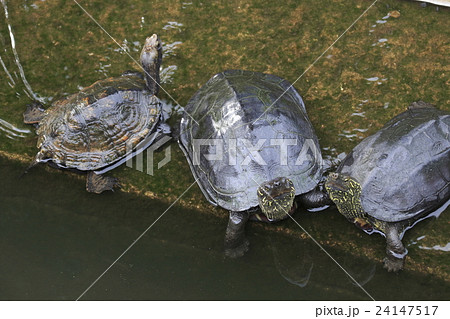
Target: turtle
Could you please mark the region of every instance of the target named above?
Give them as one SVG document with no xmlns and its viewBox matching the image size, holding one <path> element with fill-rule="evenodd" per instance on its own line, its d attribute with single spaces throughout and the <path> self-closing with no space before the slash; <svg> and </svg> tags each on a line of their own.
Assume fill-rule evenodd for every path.
<svg viewBox="0 0 450 319">
<path fill-rule="evenodd" d="M 40 102 L 33 102 L 24 113 L 24 123 L 37 125 L 36 132 L 38 136 L 37 146 L 39 150 L 30 167 L 40 163 L 48 162 L 59 168 L 70 169 L 87 173 L 86 190 L 97 194 L 119 185 L 117 178 L 101 175 L 125 162 L 154 142 L 155 138 L 170 131 L 165 123 L 165 119 L 161 109 L 161 103 L 157 96 L 160 84 L 159 71 L 162 59 L 162 45 L 158 36 L 154 33 L 151 37 L 147 37 L 140 56 L 140 62 L 145 74 L 135 71 L 125 71 L 121 76 L 100 80 L 76 93 L 55 102 L 45 110 Z"/>
<path fill-rule="evenodd" d="M 267 222 L 273 222 L 287 218 L 295 209 L 294 198 L 298 195 L 298 200 L 309 207 L 323 207 L 332 202 L 318 185 L 322 177 L 322 157 L 317 136 L 307 114 L 305 105 L 300 95 L 289 82 L 275 75 L 243 70 L 228 70 L 215 75 L 194 94 L 187 104 L 180 122 L 178 143 L 186 157 L 193 175 L 205 197 L 212 205 L 221 207 L 229 211 L 229 219 L 225 237 L 225 255 L 229 257 L 243 256 L 250 246 L 245 236 L 245 225 L 249 218 Z"/>
<path fill-rule="evenodd" d="M 406 110 L 392 119 L 379 131 L 360 142 L 344 159 L 335 172 L 330 173 L 325 183 L 325 188 L 341 214 L 357 226 L 369 234 L 376 232 L 385 236 L 387 245 L 384 266 L 388 271 L 396 272 L 403 269 L 407 251 L 401 241 L 405 231 L 412 227 L 418 222 L 428 217 L 435 216 L 448 206 L 450 194 L 450 113 L 436 108 L 429 103 L 418 101 L 411 104 Z"/>
</svg>

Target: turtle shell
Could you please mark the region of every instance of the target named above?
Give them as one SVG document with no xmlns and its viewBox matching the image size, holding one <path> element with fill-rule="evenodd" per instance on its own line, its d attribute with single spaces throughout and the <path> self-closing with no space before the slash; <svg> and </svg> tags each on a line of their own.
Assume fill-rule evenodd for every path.
<svg viewBox="0 0 450 319">
<path fill-rule="evenodd" d="M 351 176 L 361 184 L 361 201 L 362 207 L 367 214 L 377 219 L 389 222 L 396 222 L 413 218 L 436 209 L 447 201 L 450 195 L 450 113 L 431 107 L 412 108 L 400 114 L 387 123 L 383 128 L 373 135 L 368 137 L 355 147 L 338 168 L 338 172 Z"/>
<path fill-rule="evenodd" d="M 118 161 L 125 158 L 132 150 L 143 148 L 151 143 L 148 137 L 154 132 L 161 117 L 160 101 L 157 97 L 147 91 L 145 82 L 138 74 L 132 75 L 128 74 L 121 77 L 105 79 L 97 82 L 75 94 L 56 102 L 46 110 L 46 115 L 39 124 L 37 131 L 39 152 L 36 159 L 42 162 L 51 161 L 61 168 L 72 168 L 84 171 L 98 170 L 103 168 L 102 172 L 106 171 L 105 167 L 115 167 Z"/>
<path fill-rule="evenodd" d="M 187 158 L 193 174 L 205 196 L 211 203 L 233 211 L 241 211 L 258 206 L 257 188 L 263 183 L 279 177 L 287 177 L 293 181 L 297 195 L 308 192 L 316 187 L 322 175 L 322 159 L 318 141 L 301 97 L 291 84 L 278 76 L 248 71 L 232 70 L 214 75 L 190 100 L 185 109 L 186 113 L 181 120 L 179 143 Z"/>
</svg>

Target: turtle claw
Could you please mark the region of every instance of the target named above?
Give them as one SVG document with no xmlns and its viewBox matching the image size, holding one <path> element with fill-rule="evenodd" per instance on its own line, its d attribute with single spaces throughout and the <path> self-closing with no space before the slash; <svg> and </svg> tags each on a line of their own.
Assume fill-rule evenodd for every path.
<svg viewBox="0 0 450 319">
<path fill-rule="evenodd" d="M 119 183 L 117 178 L 100 175 L 93 172 L 89 172 L 87 178 L 86 187 L 86 191 L 98 194 L 102 193 L 104 191 L 114 191 L 114 187 L 120 187 Z"/>
<path fill-rule="evenodd" d="M 403 269 L 404 261 L 404 259 L 397 258 L 393 257 L 385 257 L 383 261 L 384 263 L 384 268 L 387 269 L 388 272 L 397 272 Z"/>
<path fill-rule="evenodd" d="M 249 241 L 246 239 L 244 239 L 244 240 L 241 245 L 240 245 L 236 247 L 225 247 L 225 256 L 231 258 L 238 258 L 244 256 L 245 254 L 249 249 Z"/>
</svg>

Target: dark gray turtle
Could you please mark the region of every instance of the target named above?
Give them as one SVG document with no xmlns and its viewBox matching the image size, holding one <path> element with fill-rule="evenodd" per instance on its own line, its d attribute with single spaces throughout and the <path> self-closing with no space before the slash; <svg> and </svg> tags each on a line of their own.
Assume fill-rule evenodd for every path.
<svg viewBox="0 0 450 319">
<path fill-rule="evenodd" d="M 301 97 L 290 83 L 277 76 L 247 71 L 232 70 L 217 74 L 210 79 L 190 100 L 185 109 L 186 113 L 181 120 L 179 143 L 190 165 L 193 174 L 206 198 L 211 204 L 220 206 L 230 211 L 230 216 L 225 238 L 225 251 L 228 256 L 242 256 L 249 247 L 244 235 L 244 226 L 250 216 L 266 221 L 275 221 L 283 219 L 293 210 L 293 203 L 295 195 L 301 195 L 303 202 L 311 206 L 322 206 L 329 201 L 328 197 L 316 189 L 322 175 L 322 159 L 317 137 L 309 120 Z M 263 214 L 256 214 L 258 205 Z"/>
<path fill-rule="evenodd" d="M 146 39 L 140 58 L 145 74 L 127 71 L 122 76 L 98 81 L 77 93 L 55 102 L 45 111 L 39 103 L 31 104 L 24 114 L 24 122 L 28 124 L 38 124 L 37 132 L 38 138 L 37 146 L 39 150 L 32 165 L 48 161 L 61 168 L 69 168 L 88 172 L 86 189 L 90 192 L 99 193 L 106 190 L 111 190 L 118 183 L 115 178 L 99 175 L 118 166 L 147 147 L 152 143 L 159 132 L 167 132 L 167 126 L 163 122 L 160 100 L 156 97 L 159 87 L 159 70 L 162 58 L 162 47 L 159 37 L 155 34 Z"/>
<path fill-rule="evenodd" d="M 407 251 L 401 241 L 404 232 L 417 222 L 427 217 L 450 200 L 450 113 L 439 110 L 424 102 L 420 101 L 409 106 L 408 110 L 396 116 L 379 131 L 363 140 L 343 161 L 335 173 L 330 174 L 325 185 L 328 192 L 341 214 L 367 232 L 378 231 L 386 237 L 387 246 L 386 250 L 385 267 L 390 271 L 402 270 Z"/>
</svg>

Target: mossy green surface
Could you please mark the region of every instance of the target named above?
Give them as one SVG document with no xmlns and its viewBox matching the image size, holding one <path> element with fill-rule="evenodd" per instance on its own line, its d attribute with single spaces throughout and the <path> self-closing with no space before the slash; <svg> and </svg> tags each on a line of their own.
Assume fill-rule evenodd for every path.
<svg viewBox="0 0 450 319">
<path fill-rule="evenodd" d="M 138 59 L 140 47 L 146 36 L 157 32 L 165 44 L 179 42 L 163 61 L 163 67 L 176 66 L 174 73 L 164 85 L 159 98 L 174 104 L 186 105 L 189 99 L 212 75 L 227 69 L 242 69 L 272 73 L 291 81 L 303 97 L 311 120 L 326 154 L 334 158 L 341 152 L 347 153 L 363 138 L 377 131 L 391 118 L 404 110 L 412 101 L 423 100 L 450 111 L 449 77 L 450 27 L 450 10 L 429 5 L 426 9 L 411 1 L 380 0 L 363 15 L 361 15 L 374 1 L 288 1 L 280 5 L 274 2 L 256 0 L 246 3 L 239 1 L 216 2 L 144 1 L 78 1 L 103 28 L 104 32 L 74 1 L 52 1 L 7 1 L 9 20 L 5 21 L 3 9 L 0 15 L 0 54 L 5 67 L 0 68 L 0 118 L 22 130 L 30 130 L 23 138 L 9 139 L 4 131 L 0 131 L 0 155 L 4 159 L 2 165 L 21 165 L 25 168 L 36 152 L 36 138 L 33 127 L 22 124 L 22 113 L 31 101 L 14 55 L 8 25 L 12 28 L 17 53 L 26 78 L 34 93 L 49 103 L 103 78 L 120 75 L 124 70 L 140 68 L 131 58 Z M 131 194 L 137 200 L 152 199 L 170 205 L 194 182 L 187 162 L 173 139 L 168 145 L 171 149 L 171 161 L 151 176 L 124 165 L 108 173 L 121 179 L 122 192 Z M 380 265 L 384 254 L 384 240 L 378 236 L 368 236 L 350 224 L 333 209 L 320 214 L 299 213 L 295 217 L 317 241 L 324 245 L 358 257 L 364 256 Z M 447 246 L 450 230 L 448 210 L 437 220 L 425 221 L 406 233 L 404 241 L 410 250 L 405 272 L 414 279 L 414 274 L 430 275 L 448 285 L 450 279 L 449 252 L 423 249 L 418 247 Z M 211 206 L 204 198 L 196 184 L 177 203 L 198 219 L 212 216 L 225 227 L 227 212 Z M 68 183 L 84 197 L 84 177 L 69 173 L 54 172 L 49 168 L 37 168 L 38 173 L 31 171 L 25 178 L 30 179 L 57 176 L 61 184 Z M 249 231 L 273 232 L 306 240 L 308 236 L 291 221 L 273 225 L 251 224 Z M 127 44 L 129 55 L 122 52 L 106 31 L 121 45 Z M 164 158 L 164 151 L 155 155 L 155 164 Z M 398 17 L 387 17 L 390 12 L 401 13 Z M 222 241 L 222 234 L 217 234 L 216 240 Z M 347 29 L 359 16 L 360 18 L 351 28 Z M 56 199 L 65 202 L 66 197 Z"/>
</svg>

